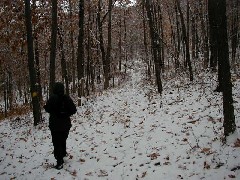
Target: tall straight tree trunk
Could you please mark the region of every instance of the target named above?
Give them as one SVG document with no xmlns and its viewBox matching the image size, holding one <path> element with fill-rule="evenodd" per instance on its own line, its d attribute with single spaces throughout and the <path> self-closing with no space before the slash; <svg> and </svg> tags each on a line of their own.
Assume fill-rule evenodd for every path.
<svg viewBox="0 0 240 180">
<path fill-rule="evenodd" d="M 218 0 L 218 4 L 214 5 L 216 6 L 214 7 L 218 9 L 218 14 L 217 18 L 219 18 L 218 23 L 219 21 L 219 25 L 218 32 L 219 30 L 218 37 L 218 53 L 219 63 L 221 67 L 222 65 L 222 72 L 225 74 L 222 76 L 223 94 L 223 103 L 224 123 L 223 122 L 224 130 L 224 135 L 227 136 L 235 132 L 236 128 L 235 120 L 233 103 L 232 90 L 232 86 L 230 69 L 229 56 L 228 37 L 227 28 L 226 7 L 226 0 Z M 210 0 L 208 1 L 212 1 L 214 0 Z"/>
<path fill-rule="evenodd" d="M 40 101 L 41 102 L 43 100 L 42 93 L 41 79 L 40 68 L 40 59 L 39 48 L 38 37 L 38 33 L 35 29 L 35 27 L 33 24 L 34 38 L 35 42 L 34 40 L 35 45 L 34 43 L 35 56 L 36 72 L 37 82 L 38 90 Z M 36 12 L 37 4 L 36 0 L 34 0 L 33 3 L 33 10 L 31 11 L 35 12 L 34 16 L 36 17 L 37 16 Z"/>
<path fill-rule="evenodd" d="M 7 86 L 6 81 L 3 86 L 5 87 L 3 87 L 4 101 L 4 116 L 7 117 L 8 104 L 7 95 Z"/>
<path fill-rule="evenodd" d="M 176 21 L 176 28 L 177 34 L 176 32 L 177 40 L 177 54 L 176 58 L 177 56 L 176 60 L 177 59 L 179 58 L 181 46 L 181 41 L 180 32 L 179 28 L 180 30 L 180 25 L 178 15 L 178 9 L 176 3 L 175 3 L 174 7 L 175 11 Z M 176 64 L 176 65 L 177 70 L 180 66 L 180 63 L 178 59 L 177 61 Z"/>
<path fill-rule="evenodd" d="M 190 77 L 190 81 L 193 81 L 193 74 L 191 62 L 190 57 L 189 39 L 189 36 L 188 38 L 187 33 L 186 26 L 185 26 L 183 14 L 180 6 L 180 1 L 178 0 L 176 0 L 177 7 L 180 15 L 181 25 L 182 23 L 182 29 L 183 39 L 185 43 L 186 57 L 186 62 L 188 66 L 189 70 Z"/>
<path fill-rule="evenodd" d="M 81 83 L 81 79 L 84 78 L 84 0 L 79 0 L 79 29 L 78 44 L 77 61 L 77 69 L 78 87 L 78 105 L 81 105 L 81 97 L 83 96 L 82 91 L 83 93 L 83 86 L 79 83 Z"/>
<path fill-rule="evenodd" d="M 145 61 L 147 64 L 147 74 L 149 79 L 151 79 L 151 65 L 148 53 L 148 47 L 147 38 L 147 34 L 146 30 L 147 32 L 146 19 L 145 11 L 144 2 L 142 5 L 143 22 L 143 27 L 144 47 L 145 57 Z"/>
<path fill-rule="evenodd" d="M 13 87 L 12 74 L 11 70 L 7 70 L 7 97 L 9 106 L 8 106 L 11 111 L 13 108 Z"/>
<path fill-rule="evenodd" d="M 65 55 L 64 50 L 64 43 L 62 30 L 60 26 L 58 28 L 59 41 L 60 40 L 59 44 L 60 48 L 61 60 L 62 76 L 62 78 L 64 81 L 65 82 L 66 94 L 69 94 L 69 82 L 67 68 Z"/>
<path fill-rule="evenodd" d="M 199 0 L 200 10 L 200 14 L 201 28 L 203 40 L 202 45 L 203 43 L 202 51 L 203 49 L 204 61 L 204 68 L 207 68 L 209 64 L 209 55 L 208 40 L 207 25 L 206 20 L 204 16 L 206 13 L 207 15 L 206 10 L 204 7 L 204 2 L 201 1 L 203 0 Z"/>
<path fill-rule="evenodd" d="M 216 31 L 217 33 L 217 27 L 218 25 L 216 19 L 218 15 L 216 11 L 215 4 L 212 0 L 210 1 L 208 1 L 208 11 L 209 29 L 209 36 L 210 54 L 210 66 L 212 70 L 216 70 L 217 66 L 218 59 L 217 42 Z M 218 85 L 221 86 L 221 84 Z M 219 77 L 220 79 L 220 76 Z"/>
<path fill-rule="evenodd" d="M 231 76 L 230 70 L 229 55 L 228 37 L 227 28 L 226 7 L 226 0 L 210 0 L 208 1 L 209 5 L 209 19 L 210 27 L 214 27 L 215 25 L 216 30 L 215 28 L 213 33 L 216 35 L 217 43 L 216 47 L 218 54 L 218 68 L 220 69 L 221 77 L 220 81 L 221 80 L 223 96 L 223 110 L 224 120 L 223 124 L 224 128 L 224 135 L 227 136 L 235 132 L 236 128 L 234 112 L 232 93 L 232 89 Z M 214 12 L 216 16 L 212 16 Z"/>
<path fill-rule="evenodd" d="M 25 0 L 25 17 L 27 33 L 27 37 L 28 53 L 28 65 L 30 80 L 30 88 L 32 100 L 33 113 L 34 121 L 34 126 L 36 126 L 41 120 L 41 110 L 40 106 L 38 90 L 36 86 L 37 81 L 36 78 L 36 73 L 34 65 L 34 54 L 33 43 L 32 28 L 31 15 L 30 4 L 30 0 Z"/>
<path fill-rule="evenodd" d="M 49 90 L 49 94 L 51 95 L 53 90 L 53 86 L 55 82 L 55 70 L 56 52 L 57 34 L 57 4 L 57 0 L 52 0 L 52 17 L 51 34 L 51 42 L 50 59 L 50 79 Z"/>
<path fill-rule="evenodd" d="M 194 9 L 191 17 L 191 30 L 192 34 L 191 32 L 192 40 L 192 59 L 195 59 L 196 57 L 196 27 L 197 29 L 196 22 L 196 16 L 195 18 L 196 14 L 196 8 L 194 5 Z"/>
<path fill-rule="evenodd" d="M 219 2 L 213 0 L 209 0 L 208 3 L 208 12 L 210 37 L 210 49 L 211 53 L 210 62 L 210 66 L 214 71 L 216 68 L 218 64 L 218 85 L 215 91 L 220 92 L 224 91 L 223 90 L 223 83 L 222 85 L 223 79 L 222 81 L 223 72 L 222 67 L 223 67 L 220 63 L 222 62 L 218 60 L 219 56 L 218 42 L 219 34 L 218 36 L 220 23 L 221 20 L 217 17 L 219 16 L 217 7 Z"/>
<path fill-rule="evenodd" d="M 101 13 L 102 9 L 101 4 L 102 4 L 102 0 L 99 0 L 98 3 L 98 7 L 97 20 L 98 30 L 99 40 L 99 44 L 101 52 L 103 65 L 103 70 L 105 66 L 105 63 L 106 59 L 105 61 L 106 55 L 104 46 L 103 37 L 103 32 L 101 18 Z"/>
<path fill-rule="evenodd" d="M 122 12 L 120 11 L 119 26 L 119 36 L 118 34 L 119 38 L 118 44 L 119 52 L 119 60 L 118 69 L 120 73 L 121 71 L 122 66 L 121 68 L 122 65 Z"/>
<path fill-rule="evenodd" d="M 126 46 L 127 36 L 127 26 L 126 22 L 127 14 L 125 9 L 124 11 L 124 22 L 123 20 L 124 28 L 124 35 L 125 49 L 124 47 L 125 51 L 124 49 L 125 53 L 124 51 L 125 57 L 125 68 L 124 72 L 126 73 L 127 69 L 128 55 L 128 51 Z"/>
<path fill-rule="evenodd" d="M 164 28 L 163 23 L 163 17 L 161 7 L 159 3 L 158 5 L 158 12 L 160 13 L 159 16 L 160 26 L 161 42 L 161 56 L 162 68 L 163 72 L 165 68 L 165 50 L 164 43 L 163 43 L 165 39 L 164 38 L 164 33 L 163 33 L 164 31 L 163 26 Z"/>
<path fill-rule="evenodd" d="M 92 29 L 91 18 L 91 11 L 90 0 L 88 3 L 88 13 L 87 28 L 88 30 L 86 34 L 87 41 L 86 54 L 87 58 L 86 75 L 86 95 L 89 96 L 90 92 L 90 85 L 89 87 L 91 75 L 90 73 L 91 59 L 91 39 L 90 30 Z"/>
<path fill-rule="evenodd" d="M 37 82 L 39 97 L 39 98 L 41 102 L 43 98 L 42 95 L 42 90 L 41 81 L 40 66 L 39 52 L 38 45 L 38 37 L 35 37 L 35 52 L 36 68 L 36 72 Z"/>
<path fill-rule="evenodd" d="M 161 60 L 157 59 L 161 56 L 158 56 L 159 43 L 160 43 L 159 35 L 157 34 L 155 26 L 153 20 L 153 14 L 152 16 L 153 11 L 152 4 L 152 0 L 143 0 L 145 1 L 145 5 L 147 13 L 149 25 L 150 31 L 151 41 L 152 43 L 153 57 L 155 65 L 155 72 L 157 84 L 158 90 L 159 93 L 162 94 L 162 85 L 161 76 L 161 71 L 160 64 Z"/>
<path fill-rule="evenodd" d="M 99 42 L 100 48 L 102 55 L 103 68 L 104 80 L 104 89 L 106 89 L 109 87 L 110 73 L 110 66 L 111 48 L 111 20 L 112 16 L 111 14 L 112 8 L 112 0 L 108 0 L 110 1 L 107 3 L 111 3 L 111 4 L 108 4 L 108 12 L 106 13 L 109 13 L 108 18 L 109 18 L 108 27 L 108 39 L 107 52 L 105 52 L 104 44 L 103 39 L 103 29 L 102 24 L 103 26 L 103 21 L 106 16 L 105 15 L 101 21 L 102 4 L 102 0 L 99 0 L 98 3 L 98 7 L 97 20 L 99 35 Z"/>
<path fill-rule="evenodd" d="M 76 67 L 75 58 L 75 54 L 74 39 L 74 35 L 73 31 L 74 33 L 73 26 L 73 19 L 72 0 L 69 0 L 69 17 L 71 22 L 70 23 L 70 34 L 71 50 L 71 64 L 70 68 L 71 66 L 72 78 L 73 88 L 72 90 L 74 94 L 76 91 L 76 86 L 75 71 L 76 70 L 75 65 Z"/>
<path fill-rule="evenodd" d="M 112 24 L 112 9 L 113 3 L 112 5 L 112 0 L 109 0 L 108 3 L 108 38 L 107 51 L 105 52 L 104 44 L 103 39 L 103 31 L 102 27 L 103 19 L 101 22 L 102 2 L 103 1 L 99 0 L 98 3 L 98 13 L 97 17 L 99 34 L 100 50 L 101 48 L 103 66 L 104 76 L 104 89 L 106 89 L 109 87 L 110 73 L 110 67 L 111 49 L 111 42 L 112 44 L 111 34 L 112 28 L 111 30 Z"/>
<path fill-rule="evenodd" d="M 175 73 L 179 67 L 178 52 L 178 45 L 176 36 L 176 32 L 173 30 L 177 28 L 174 28 L 175 24 L 174 23 L 178 24 L 176 23 L 177 21 L 177 18 L 175 23 L 174 21 L 174 17 L 172 20 L 172 12 L 171 14 L 170 10 L 168 10 L 168 18 L 171 25 L 170 27 L 171 29 L 171 43 L 174 48 L 173 49 L 173 53 L 174 51 L 172 58 L 173 56 L 174 61 L 174 65 Z M 168 9 L 170 9 L 169 5 L 168 7 L 167 5 Z M 169 69 L 169 64 L 168 67 Z"/>
<path fill-rule="evenodd" d="M 110 73 L 110 68 L 111 54 L 112 38 L 112 12 L 113 4 L 112 0 L 109 0 L 108 5 L 108 40 L 106 56 L 106 64 L 105 62 L 106 67 L 105 80 L 104 85 L 104 89 L 107 89 L 109 87 Z"/>
<path fill-rule="evenodd" d="M 238 43 L 239 39 L 238 41 L 239 36 L 238 38 L 239 31 L 238 33 L 239 29 L 239 8 L 240 4 L 239 0 L 232 0 L 232 19 L 231 36 L 231 42 L 232 54 L 231 58 L 232 56 L 232 65 L 236 73 L 236 56 Z"/>
</svg>

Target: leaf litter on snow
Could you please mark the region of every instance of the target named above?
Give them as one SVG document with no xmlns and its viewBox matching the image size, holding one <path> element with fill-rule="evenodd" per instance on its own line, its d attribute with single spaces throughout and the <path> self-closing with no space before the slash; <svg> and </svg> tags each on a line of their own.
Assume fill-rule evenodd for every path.
<svg viewBox="0 0 240 180">
<path fill-rule="evenodd" d="M 9 179 L 13 177 L 20 179 L 103 179 L 218 179 L 240 178 L 239 164 L 240 158 L 239 137 L 229 144 L 222 144 L 221 139 L 223 135 L 221 95 L 213 93 L 212 89 L 215 84 L 214 77 L 208 73 L 202 74 L 201 81 L 189 83 L 184 79 L 178 78 L 177 82 L 173 79 L 169 79 L 164 82 L 164 91 L 161 96 L 157 94 L 154 86 L 147 82 L 143 81 L 143 76 L 137 68 L 144 66 L 137 60 L 129 80 L 123 87 L 108 90 L 85 102 L 83 106 L 78 108 L 77 114 L 72 117 L 73 125 L 67 143 L 67 150 L 70 155 L 67 158 L 62 171 L 57 171 L 49 167 L 56 163 L 52 153 L 53 150 L 50 133 L 47 126 L 48 115 L 44 114 L 45 123 L 36 128 L 32 128 L 31 117 L 22 117 L 24 122 L 19 125 L 5 121 L 1 123 L 0 130 L 1 134 L 0 169 L 0 179 Z M 234 85 L 234 98 L 236 114 L 236 121 L 239 132 L 240 120 L 239 90 L 240 82 L 236 81 Z"/>
</svg>

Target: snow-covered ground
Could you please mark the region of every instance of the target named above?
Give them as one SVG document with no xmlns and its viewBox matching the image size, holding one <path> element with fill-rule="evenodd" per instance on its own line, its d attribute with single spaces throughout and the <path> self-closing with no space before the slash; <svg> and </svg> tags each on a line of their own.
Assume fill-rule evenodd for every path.
<svg viewBox="0 0 240 180">
<path fill-rule="evenodd" d="M 226 145 L 222 143 L 223 134 L 222 121 L 222 98 L 220 93 L 213 93 L 215 82 L 212 75 L 205 72 L 202 74 L 203 80 L 191 84 L 187 81 L 179 78 L 176 82 L 170 79 L 164 81 L 164 92 L 162 96 L 156 93 L 155 87 L 151 85 L 144 80 L 140 62 L 136 61 L 134 65 L 135 69 L 131 70 L 129 80 L 120 87 L 108 90 L 90 99 L 83 107 L 79 107 L 77 114 L 72 117 L 72 128 L 67 143 L 67 150 L 69 154 L 65 159 L 64 168 L 60 171 L 51 167 L 56 163 L 52 153 L 53 149 L 48 123 L 48 115 L 44 112 L 45 122 L 37 127 L 33 127 L 31 116 L 27 115 L 19 120 L 6 120 L 0 123 L 0 180 L 19 179 L 41 180 L 68 179 L 92 180 L 101 179 L 118 180 L 122 179 L 126 180 L 145 179 L 149 180 L 202 179 L 210 180 L 233 179 L 240 179 L 240 171 L 235 168 L 240 166 L 240 137 L 239 133 L 240 127 L 240 80 L 235 80 L 234 89 L 235 112 L 238 134 L 236 133 Z"/>
</svg>

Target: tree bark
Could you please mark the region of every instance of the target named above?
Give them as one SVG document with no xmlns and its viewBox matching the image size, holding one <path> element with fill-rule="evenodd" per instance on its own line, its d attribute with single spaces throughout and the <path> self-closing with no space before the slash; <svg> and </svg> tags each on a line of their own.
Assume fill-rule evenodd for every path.
<svg viewBox="0 0 240 180">
<path fill-rule="evenodd" d="M 109 0 L 108 5 L 108 41 L 107 48 L 106 57 L 105 61 L 106 60 L 105 64 L 106 68 L 105 76 L 104 89 L 107 89 L 109 87 L 110 73 L 111 69 L 110 68 L 111 54 L 112 38 L 112 11 L 113 5 L 112 0 Z"/>
<path fill-rule="evenodd" d="M 67 68 L 65 55 L 64 50 L 64 43 L 62 30 L 60 26 L 58 28 L 59 41 L 60 40 L 59 44 L 60 48 L 61 60 L 62 78 L 65 83 L 66 93 L 67 94 L 69 95 L 69 82 Z"/>
<path fill-rule="evenodd" d="M 218 60 L 218 65 L 220 76 L 221 74 L 220 82 L 222 85 L 221 89 L 223 93 L 223 110 L 224 120 L 223 124 L 224 128 L 224 135 L 227 136 L 235 132 L 236 128 L 234 112 L 232 93 L 232 86 L 230 69 L 229 56 L 228 38 L 227 29 L 226 6 L 226 0 L 210 0 L 208 1 L 209 13 L 209 23 L 211 28 L 215 27 L 215 29 L 212 29 L 212 35 L 215 34 L 216 36 L 216 45 L 215 47 L 217 52 L 218 52 L 217 56 Z"/>
<path fill-rule="evenodd" d="M 78 87 L 78 105 L 81 105 L 81 98 L 83 95 L 83 86 L 81 84 L 81 79 L 84 78 L 84 0 L 79 0 L 79 30 L 78 43 L 77 60 L 77 69 Z"/>
<path fill-rule="evenodd" d="M 215 70 L 217 67 L 217 63 L 218 61 L 217 56 L 218 58 L 217 45 L 217 36 L 216 38 L 217 27 L 218 25 L 216 21 L 217 15 L 218 17 L 215 7 L 215 3 L 211 0 L 212 1 L 208 1 L 208 11 L 209 27 L 209 31 L 210 39 L 209 37 L 210 50 L 211 54 L 210 55 L 210 65 L 211 69 Z"/>
<path fill-rule="evenodd" d="M 230 69 L 229 56 L 228 37 L 227 28 L 226 7 L 226 0 L 218 0 L 218 4 L 214 7 L 218 9 L 219 26 L 218 31 L 219 31 L 218 36 L 218 53 L 219 63 L 224 74 L 222 77 L 223 93 L 223 103 L 224 123 L 223 122 L 224 129 L 224 135 L 227 136 L 235 132 L 236 128 L 235 120 L 233 103 L 232 90 L 232 86 Z M 214 0 L 210 0 L 208 1 L 212 1 Z"/>
<path fill-rule="evenodd" d="M 73 86 L 73 89 L 72 90 L 74 94 L 76 91 L 76 86 L 75 71 L 76 70 L 75 65 L 76 67 L 75 58 L 75 54 L 74 39 L 73 21 L 73 15 L 72 4 L 72 0 L 69 0 L 69 17 L 71 22 L 70 23 L 70 35 L 71 51 L 71 74 Z"/>
<path fill-rule="evenodd" d="M 161 75 L 161 71 L 160 64 L 161 60 L 157 58 L 161 57 L 162 56 L 158 56 L 158 52 L 159 46 L 160 41 L 159 36 L 156 31 L 156 26 L 154 25 L 152 11 L 153 10 L 151 6 L 152 1 L 150 0 L 146 0 L 145 3 L 145 7 L 147 12 L 148 20 L 150 31 L 151 40 L 152 44 L 153 56 L 155 67 L 155 72 L 157 84 L 158 90 L 158 91 L 161 95 L 163 90 L 162 87 L 162 83 L 160 75 Z"/>
<path fill-rule="evenodd" d="M 28 65 L 30 80 L 30 88 L 32 100 L 33 113 L 34 121 L 34 126 L 36 126 L 41 120 L 41 110 L 40 106 L 38 90 L 36 86 L 37 81 L 36 78 L 36 73 L 34 65 L 34 54 L 33 43 L 32 28 L 30 4 L 30 0 L 25 0 L 25 17 L 27 33 L 27 38 L 28 56 Z"/>
<path fill-rule="evenodd" d="M 236 64 L 237 64 L 236 60 L 236 56 L 238 44 L 239 25 L 239 8 L 240 4 L 239 0 L 232 0 L 232 20 L 231 24 L 232 22 L 231 33 L 231 41 L 232 57 L 231 55 L 232 59 L 232 65 L 236 73 Z"/>
<path fill-rule="evenodd" d="M 50 59 L 50 79 L 49 90 L 49 94 L 51 95 L 53 90 L 53 86 L 55 82 L 55 70 L 56 52 L 57 34 L 57 4 L 57 0 L 52 0 L 52 17 L 51 34 L 51 42 Z"/>
<path fill-rule="evenodd" d="M 99 0 L 98 3 L 97 21 L 98 28 L 99 42 L 100 49 L 102 58 L 103 65 L 104 77 L 106 77 L 105 72 L 106 74 L 106 54 L 104 46 L 103 37 L 103 31 L 102 27 L 101 14 L 102 10 L 101 3 L 102 5 L 102 0 Z M 99 75 L 99 79 L 100 81 L 100 77 Z M 105 79 L 106 81 L 106 78 Z"/>
<path fill-rule="evenodd" d="M 190 77 L 190 81 L 193 81 L 193 74 L 191 62 L 190 57 L 189 39 L 189 36 L 188 38 L 187 33 L 186 26 L 185 26 L 183 14 L 181 9 L 179 0 L 176 0 L 176 4 L 180 15 L 181 25 L 182 23 L 182 29 L 183 39 L 185 43 L 186 57 L 186 62 L 188 66 L 189 70 Z"/>
<path fill-rule="evenodd" d="M 215 91 L 218 92 L 222 92 L 223 90 L 223 79 L 222 81 L 223 76 L 223 72 L 222 68 L 221 61 L 219 61 L 219 40 L 218 42 L 219 34 L 219 28 L 221 19 L 219 17 L 219 10 L 217 6 L 219 5 L 219 3 L 213 0 L 209 0 L 208 3 L 209 24 L 210 38 L 210 47 L 211 53 L 210 62 L 210 66 L 214 71 L 216 68 L 218 64 L 218 85 Z"/>
<path fill-rule="evenodd" d="M 147 74 L 149 79 L 151 79 L 151 62 L 149 58 L 148 50 L 147 35 L 147 31 L 146 33 L 147 29 L 146 20 L 145 10 L 144 3 L 142 5 L 143 22 L 143 38 L 144 36 L 143 40 L 144 48 L 145 56 L 144 58 L 147 65 Z"/>
</svg>

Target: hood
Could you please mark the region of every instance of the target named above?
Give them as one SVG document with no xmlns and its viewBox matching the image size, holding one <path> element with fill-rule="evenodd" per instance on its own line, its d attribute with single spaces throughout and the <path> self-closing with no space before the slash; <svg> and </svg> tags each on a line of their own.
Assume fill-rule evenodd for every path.
<svg viewBox="0 0 240 180">
<path fill-rule="evenodd" d="M 56 82 L 54 85 L 53 89 L 53 93 L 62 96 L 60 95 L 64 95 L 64 84 L 60 82 Z"/>
</svg>

